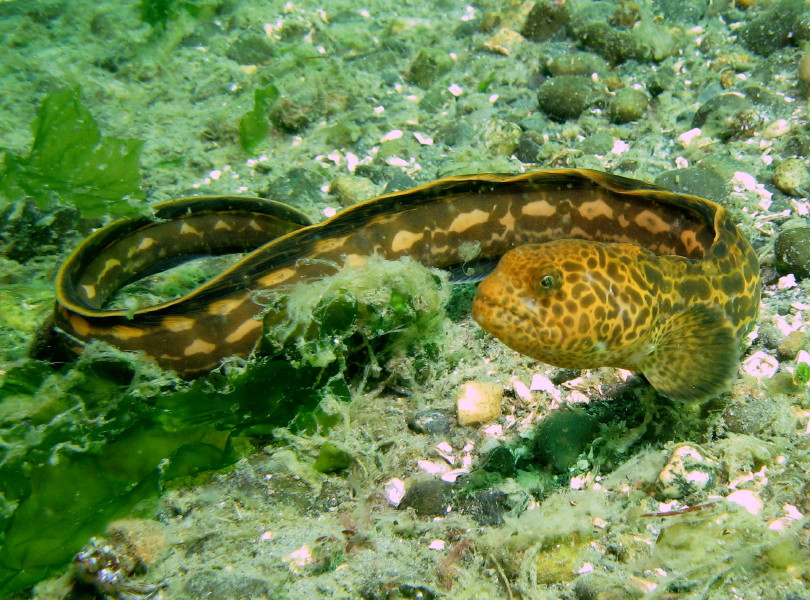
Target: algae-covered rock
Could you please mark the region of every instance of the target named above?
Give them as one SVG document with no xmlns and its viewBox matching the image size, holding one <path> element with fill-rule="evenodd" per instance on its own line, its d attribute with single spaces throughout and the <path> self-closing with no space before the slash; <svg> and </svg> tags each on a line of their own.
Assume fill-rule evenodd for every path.
<svg viewBox="0 0 810 600">
<path fill-rule="evenodd" d="M 408 484 L 405 494 L 399 506 L 401 508 L 412 508 L 419 516 L 442 516 L 446 514 L 452 485 L 439 479 L 429 478 L 431 479 L 417 479 Z"/>
<path fill-rule="evenodd" d="M 561 121 L 569 119 L 576 119 L 589 108 L 600 102 L 604 98 L 601 88 L 589 77 L 581 75 L 561 75 L 550 79 L 543 83 L 538 90 L 538 99 L 540 107 L 546 114 L 553 118 Z"/>
<path fill-rule="evenodd" d="M 641 61 L 659 61 L 669 56 L 676 50 L 677 46 L 672 35 L 649 15 L 642 13 L 634 4 L 624 3 L 617 6 L 610 2 L 596 1 L 588 4 L 581 10 L 572 15 L 569 24 L 569 33 L 585 47 L 597 53 L 614 65 L 633 59 Z"/>
<path fill-rule="evenodd" d="M 260 65 L 267 64 L 274 57 L 274 49 L 267 36 L 251 33 L 245 33 L 239 37 L 231 44 L 226 53 L 227 57 L 242 65 Z"/>
<path fill-rule="evenodd" d="M 806 160 L 795 158 L 791 158 L 782 162 L 774 171 L 773 179 L 774 183 L 780 190 L 793 197 L 803 197 L 810 194 L 810 170 L 806 164 Z"/>
<path fill-rule="evenodd" d="M 499 156 L 509 156 L 513 154 L 518 147 L 521 134 L 521 130 L 519 126 L 512 122 L 496 119 L 486 121 L 482 126 L 481 131 L 481 137 L 487 149 L 491 154 Z"/>
<path fill-rule="evenodd" d="M 452 67 L 453 62 L 451 57 L 445 52 L 429 48 L 425 48 L 419 52 L 409 67 L 406 76 L 407 81 L 416 85 L 424 89 L 428 88 L 432 85 L 443 75 L 449 71 Z"/>
<path fill-rule="evenodd" d="M 696 25 L 700 19 L 704 16 L 709 5 L 709 0 L 659 0 L 656 4 L 667 20 L 674 21 L 679 23 Z"/>
<path fill-rule="evenodd" d="M 645 92 L 632 88 L 622 88 L 612 97 L 608 103 L 608 117 L 615 123 L 621 124 L 637 120 L 643 117 L 646 111 L 649 100 Z"/>
<path fill-rule="evenodd" d="M 781 231 L 776 239 L 774 249 L 777 268 L 781 274 L 793 274 L 798 278 L 805 278 L 810 277 L 810 226 L 799 226 Z"/>
<path fill-rule="evenodd" d="M 549 71 L 553 76 L 564 75 L 590 75 L 595 73 L 604 78 L 610 70 L 610 66 L 602 57 L 597 54 L 589 52 L 573 52 L 575 53 L 566 54 L 553 58 L 548 62 L 547 67 Z"/>
<path fill-rule="evenodd" d="M 598 426 L 596 419 L 580 409 L 561 409 L 553 412 L 541 422 L 536 439 L 536 455 L 541 461 L 550 465 L 555 471 L 565 472 L 592 441 L 597 434 Z"/>
<path fill-rule="evenodd" d="M 604 156 L 613 148 L 615 141 L 613 136 L 607 131 L 599 131 L 585 138 L 579 147 L 585 153 Z"/>
<path fill-rule="evenodd" d="M 793 41 L 795 28 L 807 9 L 804 0 L 782 0 L 765 9 L 739 30 L 738 36 L 747 47 L 761 55 L 768 56 L 776 50 L 788 45 Z"/>
<path fill-rule="evenodd" d="M 542 0 L 535 3 L 528 15 L 521 33 L 525 38 L 537 42 L 542 42 L 550 39 L 556 35 L 565 25 L 569 18 L 569 12 L 568 3 L 548 0 Z"/>
<path fill-rule="evenodd" d="M 676 192 L 698 196 L 720 203 L 726 199 L 728 192 L 724 179 L 712 170 L 698 166 L 682 168 L 664 172 L 655 178 L 654 183 Z"/>
<path fill-rule="evenodd" d="M 344 470 L 351 466 L 353 459 L 351 453 L 330 441 L 326 441 L 321 447 L 317 458 L 312 467 L 317 471 L 323 473 L 332 473 Z"/>
<path fill-rule="evenodd" d="M 752 101 L 744 94 L 737 92 L 729 92 L 714 97 L 703 104 L 697 111 L 693 119 L 692 127 L 701 128 L 705 134 L 725 141 L 743 134 L 751 130 L 756 122 Z"/>
</svg>

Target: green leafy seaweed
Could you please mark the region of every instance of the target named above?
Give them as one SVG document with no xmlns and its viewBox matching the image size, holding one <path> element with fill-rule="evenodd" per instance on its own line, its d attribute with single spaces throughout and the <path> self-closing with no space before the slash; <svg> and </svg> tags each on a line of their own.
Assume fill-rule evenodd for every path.
<svg viewBox="0 0 810 600">
<path fill-rule="evenodd" d="M 258 145 L 267 137 L 270 127 L 268 116 L 268 109 L 278 100 L 279 92 L 273 84 L 254 89 L 254 104 L 253 109 L 249 111 L 240 119 L 238 127 L 240 144 L 245 152 L 252 153 Z"/>
<path fill-rule="evenodd" d="M 49 210 L 68 203 L 75 205 L 85 217 L 93 218 L 108 214 L 123 216 L 136 213 L 138 207 L 124 200 L 128 197 L 137 198 L 142 195 L 139 189 L 139 158 L 142 142 L 138 140 L 103 137 L 89 110 L 81 104 L 79 89 L 72 89 L 52 93 L 45 98 L 32 125 L 34 140 L 28 156 L 22 157 L 0 148 L 4 160 L 0 166 L 0 210 L 11 203 L 30 197 L 40 209 Z"/>
</svg>

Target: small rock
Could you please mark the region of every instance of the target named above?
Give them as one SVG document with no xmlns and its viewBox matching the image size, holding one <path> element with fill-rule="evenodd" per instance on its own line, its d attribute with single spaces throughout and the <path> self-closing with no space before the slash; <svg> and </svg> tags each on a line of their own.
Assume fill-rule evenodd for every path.
<svg viewBox="0 0 810 600">
<path fill-rule="evenodd" d="M 482 126 L 481 131 L 481 137 L 488 151 L 492 154 L 498 156 L 511 156 L 517 150 L 522 132 L 519 126 L 512 122 L 496 119 L 487 120 Z"/>
<path fill-rule="evenodd" d="M 449 412 L 438 410 L 425 410 L 416 413 L 408 422 L 409 428 L 417 433 L 430 434 L 437 434 L 444 433 L 450 430 L 454 423 L 454 418 Z"/>
<path fill-rule="evenodd" d="M 535 454 L 540 461 L 551 466 L 557 472 L 564 472 L 576 461 L 579 456 L 594 439 L 598 431 L 598 423 L 596 419 L 581 409 L 559 409 L 551 413 L 541 422 L 537 432 Z"/>
<path fill-rule="evenodd" d="M 686 24 L 696 25 L 700 19 L 704 16 L 709 5 L 709 0 L 659 0 L 658 6 L 664 15 L 668 20 Z"/>
<path fill-rule="evenodd" d="M 441 516 L 446 514 L 452 485 L 439 479 L 430 479 L 413 481 L 408 486 L 398 508 L 412 508 L 419 516 Z"/>
<path fill-rule="evenodd" d="M 774 170 L 773 179 L 774 183 L 780 190 L 793 197 L 802 197 L 810 195 L 810 171 L 807 166 L 805 160 L 797 158 L 791 158 L 784 161 Z"/>
<path fill-rule="evenodd" d="M 800 279 L 810 277 L 810 226 L 800 226 L 782 230 L 777 236 L 774 247 L 776 267 L 780 274 L 785 275 L 791 273 Z"/>
<path fill-rule="evenodd" d="M 226 52 L 227 57 L 241 65 L 261 65 L 269 63 L 274 55 L 274 49 L 267 37 L 259 34 L 247 33 L 242 35 L 233 42 Z"/>
<path fill-rule="evenodd" d="M 549 71 L 553 76 L 566 75 L 591 75 L 595 73 L 604 78 L 610 71 L 610 65 L 601 57 L 597 54 L 589 52 L 575 52 L 570 54 L 566 54 L 553 58 L 548 62 L 547 67 Z"/>
<path fill-rule="evenodd" d="M 535 3 L 528 15 L 523 28 L 521 32 L 524 37 L 535 42 L 543 42 L 549 40 L 562 29 L 569 19 L 568 3 L 549 0 L 542 0 Z"/>
<path fill-rule="evenodd" d="M 378 192 L 377 186 L 369 179 L 363 177 L 347 175 L 338 175 L 330 186 L 330 193 L 335 195 L 342 206 L 347 207 L 375 197 Z"/>
<path fill-rule="evenodd" d="M 491 450 L 481 462 L 481 469 L 491 472 L 500 474 L 505 477 L 512 477 L 516 471 L 516 464 L 514 455 L 505 446 L 497 446 Z"/>
<path fill-rule="evenodd" d="M 697 111 L 692 122 L 692 128 L 701 128 L 704 134 L 725 141 L 750 131 L 756 123 L 752 101 L 745 95 L 738 92 L 728 92 L 714 97 L 703 104 Z"/>
<path fill-rule="evenodd" d="M 539 162 L 539 157 L 541 149 L 545 142 L 544 137 L 535 132 L 527 131 L 522 134 L 518 142 L 518 146 L 515 153 L 517 158 L 524 163 L 528 163 Z"/>
<path fill-rule="evenodd" d="M 433 49 L 427 48 L 420 51 L 418 55 L 413 60 L 406 74 L 406 80 L 424 89 L 428 88 L 451 69 L 453 64 L 452 58 L 445 52 Z"/>
<path fill-rule="evenodd" d="M 652 73 L 646 85 L 647 89 L 653 97 L 656 97 L 665 91 L 673 88 L 677 82 L 677 78 L 671 69 L 659 69 Z"/>
<path fill-rule="evenodd" d="M 562 121 L 569 119 L 576 119 L 589 108 L 600 102 L 604 98 L 601 90 L 595 82 L 589 77 L 581 75 L 561 75 L 545 81 L 538 89 L 538 100 L 541 109 L 552 118 Z"/>
<path fill-rule="evenodd" d="M 804 11 L 804 0 L 780 0 L 759 14 L 739 30 L 738 37 L 748 48 L 761 55 L 768 56 L 776 50 L 790 44 L 794 36 L 794 31 Z"/>
<path fill-rule="evenodd" d="M 464 384 L 456 401 L 458 422 L 462 425 L 470 425 L 494 420 L 501 416 L 501 405 L 503 397 L 503 390 L 501 386 L 489 383 L 472 381 Z"/>
<path fill-rule="evenodd" d="M 644 116 L 649 101 L 646 92 L 632 88 L 622 88 L 611 98 L 608 104 L 608 117 L 615 123 L 621 124 L 637 120 Z"/>
<path fill-rule="evenodd" d="M 687 444 L 681 444 L 674 449 L 667 463 L 658 476 L 657 484 L 659 499 L 680 499 L 696 492 L 710 489 L 714 482 L 717 472 L 717 465 L 713 460 L 704 456 L 701 451 L 694 446 Z"/>
<path fill-rule="evenodd" d="M 798 330 L 794 330 L 777 346 L 777 355 L 782 360 L 792 360 L 798 355 L 799 351 L 805 347 L 810 341 L 810 335 Z"/>
<path fill-rule="evenodd" d="M 315 470 L 321 473 L 332 473 L 347 469 L 352 464 L 354 459 L 350 453 L 344 449 L 330 441 L 326 441 L 321 447 L 317 458 L 313 466 Z"/>
<path fill-rule="evenodd" d="M 515 52 L 521 44 L 526 41 L 522 35 L 509 29 L 504 28 L 495 33 L 492 37 L 483 43 L 484 48 L 496 53 L 509 56 Z"/>
<path fill-rule="evenodd" d="M 612 135 L 607 131 L 599 131 L 585 138 L 579 146 L 579 149 L 588 154 L 591 154 L 603 156 L 610 152 L 614 145 L 615 141 Z"/>
<path fill-rule="evenodd" d="M 655 183 L 676 192 L 698 196 L 717 202 L 724 202 L 728 195 L 728 190 L 725 182 L 722 177 L 712 170 L 698 166 L 694 166 L 664 172 L 655 178 Z"/>
</svg>

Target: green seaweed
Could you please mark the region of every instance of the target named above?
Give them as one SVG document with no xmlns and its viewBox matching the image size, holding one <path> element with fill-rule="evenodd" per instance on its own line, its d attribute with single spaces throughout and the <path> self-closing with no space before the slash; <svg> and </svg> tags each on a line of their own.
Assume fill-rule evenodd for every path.
<svg viewBox="0 0 810 600">
<path fill-rule="evenodd" d="M 240 144 L 245 152 L 252 153 L 259 144 L 267 137 L 270 127 L 268 116 L 268 109 L 277 101 L 279 94 L 278 89 L 271 84 L 254 89 L 254 107 L 244 115 L 239 122 L 238 128 Z"/>
<path fill-rule="evenodd" d="M 98 125 L 87 108 L 80 103 L 80 92 L 78 88 L 51 93 L 45 98 L 32 125 L 34 140 L 28 156 L 22 158 L 2 148 L 3 162 L 0 166 L 0 210 L 12 203 L 32 197 L 39 209 L 49 210 L 68 202 L 76 206 L 84 217 L 93 218 L 108 214 L 123 216 L 137 213 L 138 207 L 124 200 L 128 197 L 139 198 L 143 195 L 139 189 L 139 158 L 142 142 L 134 139 L 120 139 L 101 136 Z"/>
<path fill-rule="evenodd" d="M 810 381 L 810 364 L 804 362 L 799 362 L 796 366 L 792 378 L 793 383 L 800 386 L 805 385 Z"/>
</svg>

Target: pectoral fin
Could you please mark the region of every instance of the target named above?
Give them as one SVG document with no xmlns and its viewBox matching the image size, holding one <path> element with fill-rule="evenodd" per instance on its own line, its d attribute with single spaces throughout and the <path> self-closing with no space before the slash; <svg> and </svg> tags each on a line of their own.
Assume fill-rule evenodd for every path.
<svg viewBox="0 0 810 600">
<path fill-rule="evenodd" d="M 701 303 L 692 306 L 674 315 L 660 325 L 654 336 L 653 351 L 641 361 L 641 371 L 658 391 L 675 400 L 697 402 L 714 397 L 728 390 L 736 374 L 739 358 L 739 343 L 733 333 L 733 329 L 724 312 L 717 305 Z"/>
</svg>

